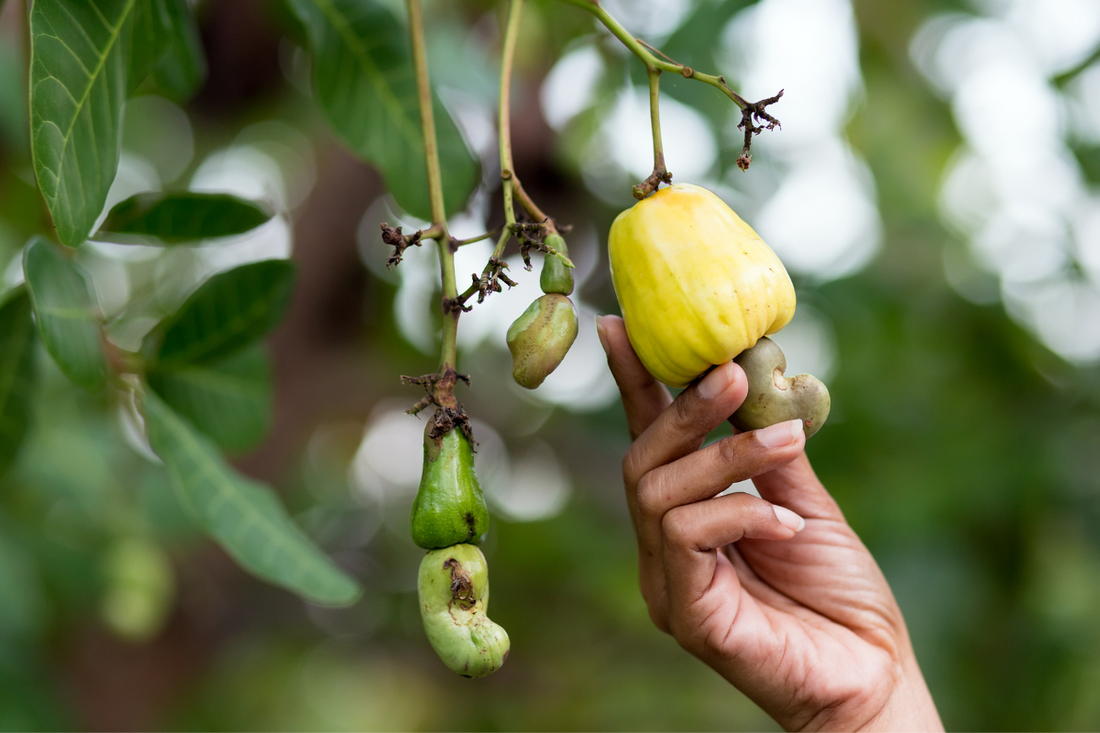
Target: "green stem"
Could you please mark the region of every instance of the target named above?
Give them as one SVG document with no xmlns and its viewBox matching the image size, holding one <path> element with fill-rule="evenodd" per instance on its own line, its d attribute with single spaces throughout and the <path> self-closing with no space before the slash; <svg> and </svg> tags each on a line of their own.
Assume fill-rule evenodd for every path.
<svg viewBox="0 0 1100 733">
<path fill-rule="evenodd" d="M 498 235 L 501 230 L 493 230 L 471 238 L 453 241 L 453 246 L 457 248 L 470 244 L 482 241 Z"/>
<path fill-rule="evenodd" d="M 514 203 L 518 202 L 533 221 L 540 222 L 545 221 L 547 233 L 558 233 L 554 223 L 534 202 L 526 193 L 514 169 L 511 145 L 510 120 L 510 94 L 515 48 L 517 41 L 524 0 L 510 0 L 503 45 L 500 90 L 499 124 L 501 169 L 504 211 L 506 219 L 505 232 L 515 223 Z M 504 251 L 499 245 L 498 250 Z M 495 254 L 500 257 L 500 251 Z"/>
<path fill-rule="evenodd" d="M 418 97 L 431 207 L 432 225 L 443 226 L 445 219 L 445 211 L 431 91 L 423 29 L 423 19 L 420 0 L 407 0 L 414 65 L 417 83 Z"/>
<path fill-rule="evenodd" d="M 634 54 L 645 64 L 648 72 L 656 70 L 680 74 L 686 78 L 692 78 L 717 88 L 728 97 L 743 111 L 750 104 L 728 86 L 723 76 L 718 76 L 701 73 L 670 59 L 657 57 L 647 45 L 635 38 L 624 28 L 595 0 L 562 0 L 566 2 L 586 10 L 591 13 Z"/>
<path fill-rule="evenodd" d="M 513 199 L 516 177 L 514 169 L 511 145 L 510 106 L 510 93 L 514 56 L 523 5 L 523 0 L 510 0 L 502 52 L 502 63 L 499 94 L 499 127 L 501 171 L 503 194 L 503 205 L 506 222 L 504 229 L 505 235 L 502 239 L 506 243 L 511 228 L 515 223 Z"/>
<path fill-rule="evenodd" d="M 438 243 L 442 286 L 443 320 L 440 374 L 444 374 L 448 368 L 454 368 L 457 360 L 457 327 L 461 311 L 451 306 L 458 294 L 455 276 L 453 251 L 447 229 L 438 148 L 434 120 L 432 98 L 423 28 L 423 19 L 420 0 L 407 0 L 411 42 L 417 86 L 432 216 L 432 228 L 439 231 Z"/>
<path fill-rule="evenodd" d="M 502 65 L 500 81 L 499 100 L 500 105 L 499 113 L 500 152 L 502 177 L 506 181 L 510 179 L 509 173 L 513 172 L 510 126 L 510 92 L 514 55 L 524 0 L 510 0 L 502 52 Z"/>
<path fill-rule="evenodd" d="M 514 178 L 513 183 L 513 191 L 516 199 L 524 209 L 532 221 L 539 222 L 544 222 L 546 234 L 559 233 L 553 220 L 548 215 L 544 213 L 527 193 L 523 187 L 521 182 L 518 178 Z"/>
<path fill-rule="evenodd" d="M 661 70 L 651 69 L 647 71 L 649 82 L 650 104 L 650 110 L 654 156 L 654 174 L 666 172 L 659 113 L 659 81 Z"/>
</svg>

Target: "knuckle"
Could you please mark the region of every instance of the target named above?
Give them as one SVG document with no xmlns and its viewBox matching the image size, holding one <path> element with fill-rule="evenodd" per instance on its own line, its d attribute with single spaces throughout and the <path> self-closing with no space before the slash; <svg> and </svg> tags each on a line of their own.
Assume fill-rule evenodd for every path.
<svg viewBox="0 0 1100 733">
<path fill-rule="evenodd" d="M 622 463 L 622 471 L 625 484 L 629 486 L 634 486 L 638 484 L 642 477 L 639 452 L 635 444 L 625 453 Z"/>
<path fill-rule="evenodd" d="M 662 519 L 662 532 L 670 545 L 682 548 L 691 547 L 692 543 L 690 522 L 684 507 L 677 507 L 666 512 Z"/>
<path fill-rule="evenodd" d="M 691 391 L 686 391 L 673 402 L 673 418 L 675 423 L 680 427 L 684 429 L 689 429 L 698 428 L 704 425 L 704 418 L 695 407 L 697 400 L 691 398 L 695 394 Z"/>
<path fill-rule="evenodd" d="M 663 502 L 661 498 L 663 482 L 651 472 L 643 476 L 638 483 L 637 496 L 639 513 L 643 516 L 651 518 L 663 514 Z"/>
<path fill-rule="evenodd" d="M 726 464 L 736 464 L 742 461 L 744 457 L 744 451 L 740 449 L 738 436 L 732 436 L 718 442 L 718 451 L 721 461 Z"/>
<path fill-rule="evenodd" d="M 732 504 L 738 512 L 743 512 L 755 506 L 763 500 L 747 492 L 735 492 L 723 498 Z"/>
<path fill-rule="evenodd" d="M 756 475 L 760 467 L 759 462 L 759 451 L 753 450 L 755 438 L 751 436 L 747 438 L 745 433 L 725 438 L 717 443 L 719 457 L 723 464 L 736 470 L 737 474 L 734 480 L 744 480 Z"/>
</svg>

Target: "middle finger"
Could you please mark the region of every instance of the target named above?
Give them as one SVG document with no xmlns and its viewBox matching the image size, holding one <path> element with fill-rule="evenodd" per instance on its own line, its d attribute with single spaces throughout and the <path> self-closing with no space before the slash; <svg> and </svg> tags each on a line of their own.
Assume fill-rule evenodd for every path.
<svg viewBox="0 0 1100 733">
<path fill-rule="evenodd" d="M 676 460 L 698 449 L 708 433 L 720 424 L 741 405 L 747 393 L 747 379 L 741 367 L 731 361 L 717 366 L 701 380 L 683 391 L 657 418 L 630 447 L 624 459 L 624 479 L 632 509 L 636 508 L 635 490 L 641 478 L 651 470 Z"/>
<path fill-rule="evenodd" d="M 637 526 L 639 544 L 654 558 L 660 545 L 661 526 L 665 515 L 676 507 L 703 501 L 719 494 L 732 484 L 777 469 L 798 457 L 804 448 L 805 438 L 800 420 L 792 420 L 762 429 L 731 436 L 647 473 L 639 482 L 637 490 L 638 509 Z"/>
</svg>

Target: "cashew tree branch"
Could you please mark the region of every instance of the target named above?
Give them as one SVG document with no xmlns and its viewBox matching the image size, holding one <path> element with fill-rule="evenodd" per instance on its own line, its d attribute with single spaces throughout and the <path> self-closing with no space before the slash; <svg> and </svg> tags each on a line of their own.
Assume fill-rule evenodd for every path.
<svg viewBox="0 0 1100 733">
<path fill-rule="evenodd" d="M 755 102 L 749 102 L 734 91 L 727 83 L 724 76 L 707 74 L 675 61 L 631 34 L 595 0 L 562 0 L 567 3 L 583 9 L 591 13 L 636 56 L 644 63 L 650 78 L 651 108 L 654 124 L 655 140 L 659 135 L 659 122 L 654 111 L 654 100 L 656 96 L 654 76 L 662 72 L 676 73 L 686 78 L 696 80 L 714 87 L 727 96 L 741 110 L 742 118 L 737 128 L 746 130 L 743 150 L 736 164 L 745 171 L 751 161 L 751 138 L 765 129 L 771 130 L 780 125 L 779 121 L 765 110 L 768 106 L 777 102 L 784 95 L 781 89 L 775 96 Z M 657 188 L 655 183 L 647 193 L 644 188 L 651 182 L 648 180 L 635 188 L 635 197 L 641 191 L 643 197 Z M 659 151 L 655 144 L 655 158 Z M 655 165 L 655 175 L 659 168 Z"/>
<path fill-rule="evenodd" d="M 441 172 L 423 25 L 423 16 L 420 0 L 407 0 L 410 35 L 417 89 L 431 209 L 432 223 L 429 231 L 438 244 L 442 290 L 441 306 L 443 313 L 442 341 L 439 369 L 435 374 L 416 378 L 405 378 L 408 382 L 424 386 L 428 395 L 410 411 L 414 413 L 430 404 L 437 405 L 432 436 L 437 439 L 453 427 L 459 427 L 469 434 L 468 420 L 454 396 L 454 384 L 464 376 L 456 372 L 457 352 L 457 326 L 463 308 L 456 301 L 458 294 L 455 275 L 453 239 L 448 234 L 445 211 Z"/>
</svg>

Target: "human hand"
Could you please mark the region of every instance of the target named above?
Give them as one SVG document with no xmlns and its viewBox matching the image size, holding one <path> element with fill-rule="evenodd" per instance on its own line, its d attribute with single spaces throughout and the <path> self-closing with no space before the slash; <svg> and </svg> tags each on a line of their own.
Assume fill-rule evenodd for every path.
<svg viewBox="0 0 1100 733">
<path fill-rule="evenodd" d="M 633 442 L 622 463 L 627 499 L 638 540 L 641 589 L 654 623 L 737 687 L 788 730 L 943 730 L 940 719 L 918 666 L 901 613 L 881 571 L 812 470 L 803 450 L 805 441 L 799 420 L 732 436 L 701 449 L 706 436 L 738 408 L 748 391 L 744 372 L 733 361 L 720 365 L 673 400 L 666 389 L 648 374 L 630 346 L 622 319 L 609 316 L 598 319 L 597 327 L 622 398 Z M 718 497 L 731 483 L 752 478 L 762 499 L 743 492 Z"/>
</svg>

